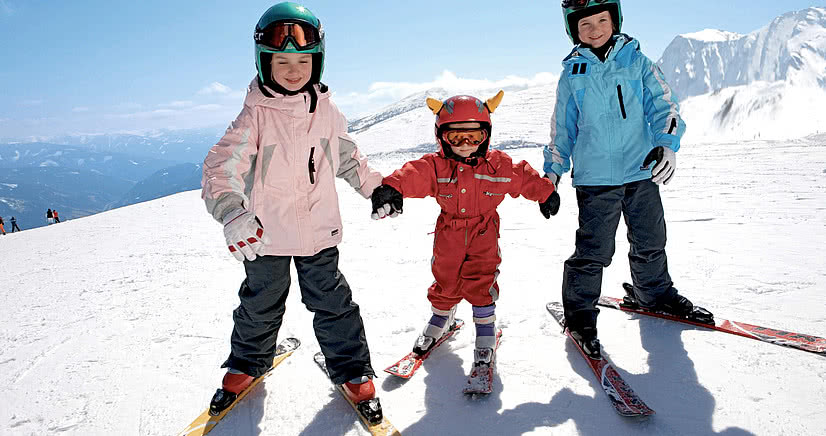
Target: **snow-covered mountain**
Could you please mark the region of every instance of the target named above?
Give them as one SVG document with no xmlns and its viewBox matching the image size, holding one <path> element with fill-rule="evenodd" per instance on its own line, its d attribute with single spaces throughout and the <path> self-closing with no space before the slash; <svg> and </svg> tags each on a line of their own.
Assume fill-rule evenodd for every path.
<svg viewBox="0 0 826 436">
<path fill-rule="evenodd" d="M 826 116 L 820 108 L 826 107 L 826 8 L 815 7 L 782 15 L 763 28 L 745 36 L 713 29 L 675 37 L 658 62 L 677 96 L 683 99 L 681 110 L 688 127 L 683 143 L 730 140 L 798 138 L 826 131 Z M 439 89 L 407 97 L 396 104 L 351 123 L 351 133 L 368 154 L 408 150 L 431 151 L 436 149 L 433 127 L 434 117 L 425 104 L 425 95 L 440 98 L 459 93 L 455 90 Z M 507 91 L 502 104 L 493 116 L 494 130 L 491 144 L 498 148 L 544 145 L 548 141 L 555 94 L 554 83 Z M 475 90 L 472 95 L 484 99 L 494 94 L 496 90 Z"/>
<path fill-rule="evenodd" d="M 97 151 L 83 146 L 40 143 L 19 143 L 15 144 L 0 144 L 0 216 L 16 218 L 21 228 L 28 229 L 45 225 L 45 215 L 47 208 L 60 210 L 61 219 L 66 220 L 97 213 L 123 203 L 123 196 L 137 183 L 166 167 L 173 166 L 173 162 L 139 155 L 108 151 Z M 149 198 L 156 198 L 161 195 L 143 196 Z M 159 191 L 167 194 L 172 193 L 168 190 Z M 190 183 L 188 189 L 194 188 Z"/>
<path fill-rule="evenodd" d="M 365 153 L 390 153 L 402 150 L 427 152 L 435 150 L 435 117 L 425 103 L 426 96 L 441 99 L 463 92 L 438 89 L 427 93 L 419 94 L 404 99 L 397 105 L 392 105 L 384 110 L 365 118 L 379 121 L 360 128 L 351 127 L 351 134 Z M 492 143 L 495 148 L 533 147 L 546 144 L 549 133 L 549 125 L 554 103 L 556 84 L 534 86 L 523 89 L 507 90 L 501 104 L 492 116 L 493 124 Z M 487 90 L 464 91 L 483 100 L 493 97 L 498 90 Z"/>
<path fill-rule="evenodd" d="M 369 203 L 342 181 L 338 182 L 344 230 L 339 267 L 352 288 L 364 320 L 374 368 L 380 373 L 375 385 L 387 416 L 405 436 L 458 435 L 620 435 L 826 435 L 826 361 L 822 356 L 661 320 L 602 310 L 598 323 L 603 349 L 636 392 L 658 413 L 644 422 L 617 416 L 585 362 L 543 308 L 546 301 L 559 301 L 563 262 L 571 254 L 577 222 L 576 196 L 568 183 L 561 186 L 562 206 L 558 215 L 545 221 L 534 202 L 509 198 L 500 205 L 502 256 L 497 322 L 504 332 L 491 396 L 468 400 L 461 393 L 472 359 L 475 331 L 468 325 L 432 355 L 412 380 L 401 382 L 380 371 L 408 352 L 431 311 L 425 293 L 431 282 L 432 232 L 438 209 L 433 198 L 405 200 L 404 214 L 395 219 L 369 220 Z M 11 436 L 48 435 L 176 435 L 203 411 L 221 380 L 243 268 L 226 250 L 222 228 L 206 212 L 196 190 L 0 238 L 0 434 Z M 826 244 L 823 214 L 826 209 L 826 148 L 821 140 L 705 144 L 683 149 L 675 179 L 662 190 L 669 230 L 668 251 L 670 272 L 681 292 L 719 317 L 826 337 L 826 258 L 816 255 Z M 350 408 L 311 361 L 318 348 L 312 329 L 312 314 L 305 309 L 294 276 L 280 337 L 296 336 L 303 344 L 212 431 L 209 435 L 354 436 L 366 434 Z M 625 232 L 621 222 L 613 264 L 604 271 L 603 294 L 621 297 L 620 283 L 629 278 Z M 385 175 L 415 154 L 398 154 L 371 161 Z M 541 152 L 529 148 L 510 151 L 515 158 L 541 165 Z M 457 314 L 470 323 L 471 306 L 461 303 Z"/>
<path fill-rule="evenodd" d="M 0 144 L 29 143 L 46 143 L 81 147 L 104 153 L 124 153 L 139 156 L 178 162 L 201 163 L 209 148 L 214 145 L 224 132 L 224 127 L 215 127 L 211 128 L 171 130 L 162 129 L 155 131 L 140 133 L 82 134 L 48 137 L 26 138 L 0 138 Z"/>
<path fill-rule="evenodd" d="M 764 27 L 746 35 L 710 29 L 690 34 L 679 35 L 667 47 L 658 63 L 678 96 L 682 99 L 712 92 L 725 88 L 760 82 L 783 81 L 794 87 L 826 87 L 826 7 L 813 7 L 780 16 Z"/>
</svg>

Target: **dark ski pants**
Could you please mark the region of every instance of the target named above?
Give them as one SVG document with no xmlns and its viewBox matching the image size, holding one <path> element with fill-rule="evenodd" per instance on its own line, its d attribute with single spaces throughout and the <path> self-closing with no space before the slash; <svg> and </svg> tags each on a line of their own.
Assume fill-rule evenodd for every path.
<svg viewBox="0 0 826 436">
<path fill-rule="evenodd" d="M 240 305 L 233 312 L 234 327 L 231 338 L 231 354 L 222 367 L 231 367 L 256 377 L 265 373 L 271 366 L 277 344 L 277 335 L 282 322 L 290 283 L 289 265 L 294 260 L 302 301 L 314 315 L 313 325 L 316 337 L 326 360 L 328 370 L 333 382 L 339 384 L 363 375 L 374 375 L 359 306 L 352 299 L 351 289 L 338 268 L 339 250 L 333 246 L 312 256 L 265 256 L 244 262 L 247 277 L 239 291 Z"/>
<path fill-rule="evenodd" d="M 669 275 L 665 250 L 666 240 L 666 227 L 663 208 L 658 186 L 649 179 L 618 186 L 581 186 L 576 188 L 579 213 L 579 228 L 576 233 L 576 246 L 574 254 L 564 262 L 562 293 L 566 319 L 570 327 L 596 326 L 596 318 L 599 311 L 595 305 L 601 293 L 602 275 L 604 268 L 610 265 L 615 249 L 615 239 L 620 217 L 623 216 L 628 230 L 627 237 L 630 244 L 629 257 L 630 269 L 636 295 L 642 305 L 654 305 L 659 301 L 672 299 L 677 292 Z"/>
</svg>

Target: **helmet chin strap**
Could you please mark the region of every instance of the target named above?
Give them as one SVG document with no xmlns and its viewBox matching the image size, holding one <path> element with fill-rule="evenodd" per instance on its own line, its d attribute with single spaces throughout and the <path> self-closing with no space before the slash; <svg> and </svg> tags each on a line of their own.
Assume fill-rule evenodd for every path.
<svg viewBox="0 0 826 436">
<path fill-rule="evenodd" d="M 289 96 L 297 95 L 303 92 L 307 92 L 310 96 L 310 104 L 309 113 L 314 113 L 317 107 L 318 95 L 314 85 L 308 81 L 303 88 L 297 91 L 290 91 L 280 85 L 276 82 L 272 80 L 272 85 L 267 85 L 263 84 L 260 79 L 257 82 L 259 88 L 264 95 L 269 98 L 274 98 L 275 96 L 270 92 L 270 88 L 278 94 Z M 327 86 L 321 83 L 319 83 L 322 92 L 327 91 Z"/>
</svg>

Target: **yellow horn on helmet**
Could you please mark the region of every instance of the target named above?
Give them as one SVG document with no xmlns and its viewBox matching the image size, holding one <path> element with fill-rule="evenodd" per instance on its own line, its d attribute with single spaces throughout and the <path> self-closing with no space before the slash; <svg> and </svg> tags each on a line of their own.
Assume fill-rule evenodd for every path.
<svg viewBox="0 0 826 436">
<path fill-rule="evenodd" d="M 439 112 L 443 106 L 444 105 L 442 101 L 427 97 L 426 102 L 427 106 L 431 109 L 434 114 L 438 115 Z"/>
<path fill-rule="evenodd" d="M 496 109 L 500 103 L 504 95 L 504 93 L 501 89 L 495 96 L 491 98 L 486 101 L 486 106 L 487 106 L 490 113 L 493 113 Z"/>
</svg>

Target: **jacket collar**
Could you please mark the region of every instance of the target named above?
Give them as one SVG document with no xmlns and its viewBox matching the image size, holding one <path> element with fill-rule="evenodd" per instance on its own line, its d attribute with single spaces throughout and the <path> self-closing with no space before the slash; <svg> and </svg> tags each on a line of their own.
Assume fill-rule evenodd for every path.
<svg viewBox="0 0 826 436">
<path fill-rule="evenodd" d="M 258 85 L 257 77 L 254 77 L 247 89 L 247 93 L 244 104 L 251 107 L 258 106 L 275 109 L 295 117 L 302 117 L 309 113 L 310 105 L 310 96 L 308 92 L 303 92 L 289 96 L 271 92 L 274 97 L 268 97 L 264 95 Z M 329 89 L 322 93 L 320 85 L 314 85 L 320 106 L 321 100 L 328 100 L 330 97 Z"/>
<path fill-rule="evenodd" d="M 609 52 L 606 57 L 606 62 L 614 59 L 621 51 L 629 49 L 634 50 L 639 50 L 639 41 L 626 34 L 621 34 L 613 35 L 614 46 Z M 563 61 L 563 65 L 573 62 L 582 62 L 584 58 L 592 62 L 601 63 L 597 56 L 588 47 L 578 44 L 573 48 L 571 52 Z"/>
</svg>

